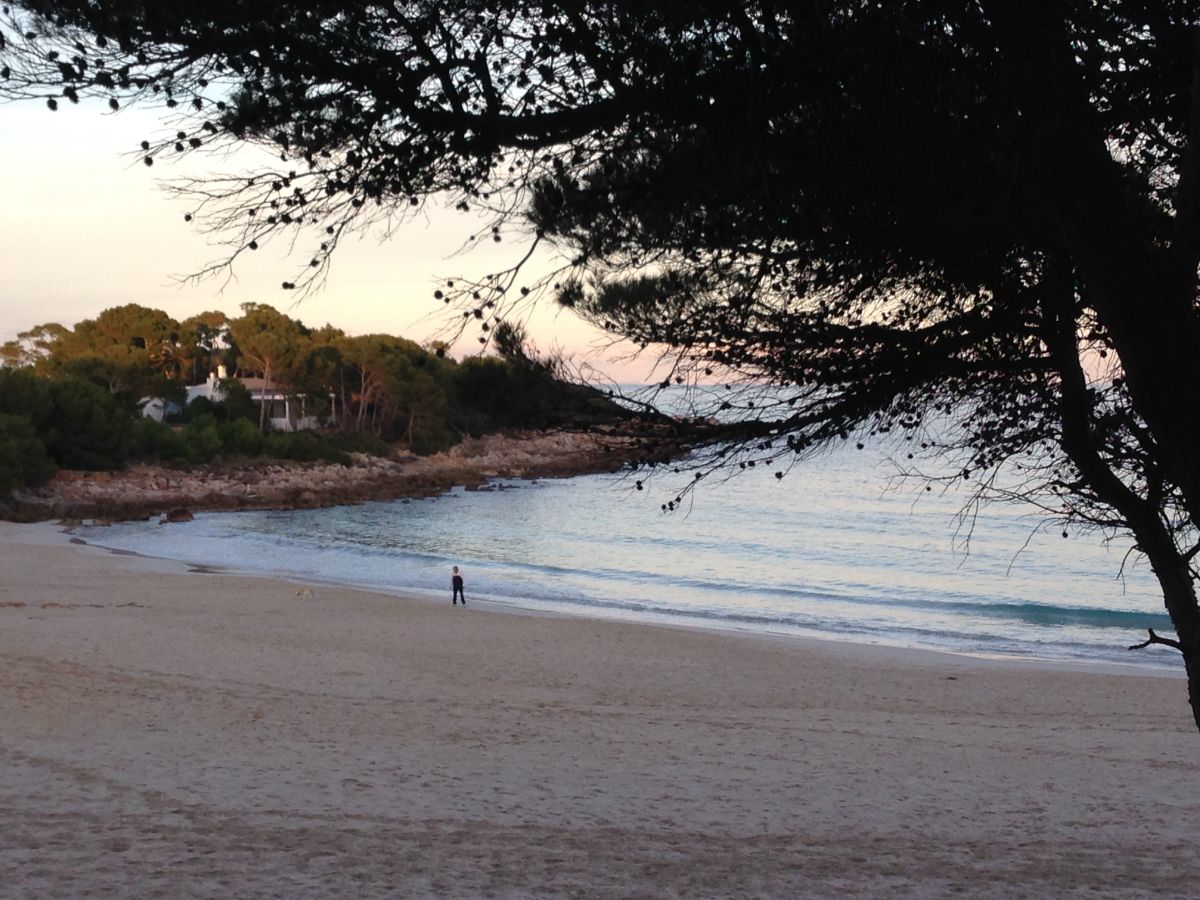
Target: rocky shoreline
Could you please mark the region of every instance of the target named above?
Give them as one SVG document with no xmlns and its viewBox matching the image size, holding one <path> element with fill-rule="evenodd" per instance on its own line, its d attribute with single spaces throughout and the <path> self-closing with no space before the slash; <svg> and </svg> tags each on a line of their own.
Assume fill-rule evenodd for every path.
<svg viewBox="0 0 1200 900">
<path fill-rule="evenodd" d="M 353 453 L 353 465 L 259 460 L 179 468 L 160 465 L 138 465 L 116 472 L 59 471 L 45 486 L 18 490 L 0 504 L 0 518 L 25 522 L 55 519 L 92 519 L 115 520 L 160 516 L 176 520 L 190 518 L 192 511 L 308 508 L 437 495 L 461 485 L 470 490 L 490 489 L 494 479 L 563 477 L 613 471 L 646 452 L 638 437 L 620 433 L 555 431 L 472 437 L 447 451 L 424 457 L 408 454 L 389 459 Z"/>
</svg>

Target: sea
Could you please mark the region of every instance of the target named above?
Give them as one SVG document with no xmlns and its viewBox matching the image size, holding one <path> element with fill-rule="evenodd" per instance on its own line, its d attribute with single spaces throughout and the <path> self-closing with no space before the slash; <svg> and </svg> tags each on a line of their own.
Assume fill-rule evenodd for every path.
<svg viewBox="0 0 1200 900">
<path fill-rule="evenodd" d="M 501 480 L 485 491 L 455 490 L 439 497 L 306 510 L 199 513 L 192 522 L 164 524 L 151 520 L 81 528 L 78 536 L 96 545 L 232 572 L 276 576 L 311 583 L 336 583 L 450 604 L 450 567 L 462 568 L 468 601 L 544 613 L 931 650 L 957 654 L 1157 672 L 1180 671 L 1177 654 L 1166 648 L 1126 649 L 1145 638 L 1148 629 L 1174 634 L 1148 564 L 1130 551 L 1129 538 L 1072 532 L 1023 505 L 993 505 L 967 516 L 969 492 L 926 488 L 924 483 L 899 478 L 891 447 L 856 448 L 853 440 L 775 476 L 775 468 L 760 466 L 702 480 L 675 510 L 662 509 L 691 477 L 667 468 L 557 479 Z"/>
</svg>

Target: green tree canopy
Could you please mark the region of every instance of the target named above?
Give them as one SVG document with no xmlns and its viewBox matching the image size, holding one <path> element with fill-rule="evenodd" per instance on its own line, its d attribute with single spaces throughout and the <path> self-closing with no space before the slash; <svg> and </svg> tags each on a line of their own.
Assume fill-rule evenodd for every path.
<svg viewBox="0 0 1200 900">
<path fill-rule="evenodd" d="M 55 467 L 44 446 L 37 436 L 34 426 L 28 417 L 0 413 L 0 497 L 19 487 L 38 484 L 48 479 L 55 472 Z"/>
<path fill-rule="evenodd" d="M 11 367 L 33 367 L 44 371 L 54 349 L 70 331 L 59 323 L 47 323 L 18 334 L 17 339 L 0 346 L 0 361 L 3 365 Z"/>
<path fill-rule="evenodd" d="M 162 311 L 132 303 L 107 309 L 94 319 L 84 319 L 67 333 L 51 355 L 61 361 L 88 356 L 109 361 L 125 367 L 162 368 L 163 350 L 178 344 L 180 325 Z"/>
<path fill-rule="evenodd" d="M 181 322 L 179 328 L 180 342 L 184 350 L 183 359 L 187 368 L 186 377 L 190 384 L 200 383 L 221 364 L 231 371 L 233 367 L 232 361 L 225 358 L 227 347 L 224 340 L 227 330 L 227 317 L 222 311 L 207 311 L 190 317 Z"/>
<path fill-rule="evenodd" d="M 269 394 L 273 386 L 285 385 L 299 373 L 311 347 L 308 331 L 301 323 L 279 312 L 271 306 L 257 303 L 243 303 L 243 316 L 228 322 L 231 337 L 239 351 L 238 366 L 244 373 L 260 375 L 264 380 L 264 390 Z M 265 403 L 260 407 L 260 428 L 265 427 L 267 407 Z"/>
<path fill-rule="evenodd" d="M 39 441 L 38 446 L 61 467 L 79 469 L 112 469 L 124 462 L 130 424 L 129 413 L 112 394 L 90 381 L 75 376 L 49 380 L 22 369 L 0 369 L 0 415 L 6 416 L 10 453 L 23 446 L 30 451 L 29 465 L 21 471 L 35 478 L 48 475 L 36 449 L 29 445 L 22 426 L 12 421 L 18 419 L 27 424 Z"/>
</svg>

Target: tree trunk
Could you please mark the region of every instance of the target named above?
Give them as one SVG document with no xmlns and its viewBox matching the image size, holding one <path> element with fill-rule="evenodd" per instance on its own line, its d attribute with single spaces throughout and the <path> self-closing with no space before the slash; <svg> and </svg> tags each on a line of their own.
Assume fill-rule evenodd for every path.
<svg viewBox="0 0 1200 900">
<path fill-rule="evenodd" d="M 1147 559 L 1162 589 L 1165 608 L 1176 631 L 1178 641 L 1155 639 L 1151 641 L 1176 647 L 1184 657 L 1194 721 L 1200 730 L 1200 608 L 1188 559 L 1178 546 L 1157 504 L 1135 491 L 1119 478 L 1095 444 L 1092 433 L 1093 417 L 1092 399 L 1079 358 L 1073 268 L 1065 257 L 1049 257 L 1046 270 L 1046 291 L 1042 337 L 1060 373 L 1061 446 L 1094 493 L 1120 514 Z"/>
<path fill-rule="evenodd" d="M 260 395 L 260 432 L 265 432 L 265 427 L 267 415 L 267 405 L 268 401 L 267 397 L 270 387 L 270 365 L 269 362 L 264 366 L 264 386 Z"/>
<path fill-rule="evenodd" d="M 339 393 L 340 407 L 335 414 L 335 419 L 340 430 L 344 431 L 348 429 L 348 414 L 349 408 L 347 402 L 347 398 L 344 366 L 339 366 Z"/>
<path fill-rule="evenodd" d="M 1169 478 L 1182 492 L 1191 522 L 1200 524 L 1200 456 L 1195 451 L 1196 421 L 1200 420 L 1200 320 L 1195 309 L 1196 272 L 1192 233 L 1176 236 L 1185 244 L 1175 248 L 1149 238 L 1167 229 L 1162 211 L 1149 208 L 1139 189 L 1130 189 L 1129 175 L 1114 158 L 1088 84 L 1083 80 L 1064 16 L 1065 5 L 1035 0 L 984 0 L 997 43 L 1009 65 L 1010 86 L 1019 96 L 1027 130 L 1013 139 L 1027 144 L 1032 158 L 1034 195 L 1042 199 L 1030 209 L 1039 217 L 1048 247 L 1068 250 L 1079 278 L 1071 285 L 1096 312 L 1116 347 L 1135 409 L 1154 436 Z M 1187 197 L 1181 199 L 1189 216 L 1196 217 L 1195 188 L 1200 172 L 1186 169 Z M 1192 101 L 1200 104 L 1200 84 L 1193 84 Z M 1196 166 L 1198 153 L 1189 152 L 1188 162 Z M 1191 111 L 1200 124 L 1199 106 Z"/>
<path fill-rule="evenodd" d="M 365 430 L 367 410 L 374 388 L 374 383 L 369 373 L 363 369 L 361 380 L 361 388 L 359 398 L 359 406 L 357 411 L 355 431 L 361 432 Z"/>
<path fill-rule="evenodd" d="M 1200 454 L 1196 453 L 1196 423 L 1200 416 L 1200 332 L 1191 302 L 1164 276 L 1162 260 L 1144 259 L 1147 251 L 1137 252 L 1133 236 L 1126 234 L 1123 241 L 1116 234 L 1107 237 L 1091 256 L 1089 293 L 1115 345 L 1135 408 L 1153 434 L 1172 482 L 1180 487 L 1191 521 L 1200 524 Z"/>
<path fill-rule="evenodd" d="M 1159 548 L 1146 554 L 1163 590 L 1165 603 L 1173 622 L 1177 622 L 1173 611 L 1179 609 L 1195 609 L 1197 602 L 1195 587 L 1187 561 L 1173 548 Z M 1158 639 L 1152 634 L 1152 643 L 1161 643 L 1178 649 L 1183 658 L 1187 678 L 1189 702 L 1197 728 L 1200 729 L 1200 642 L 1194 628 L 1181 627 L 1176 623 L 1178 639 L 1174 641 Z"/>
<path fill-rule="evenodd" d="M 1184 652 L 1184 661 L 1187 677 L 1189 700 L 1193 713 L 1193 717 L 1198 729 L 1200 729 L 1200 654 L 1193 652 Z"/>
</svg>

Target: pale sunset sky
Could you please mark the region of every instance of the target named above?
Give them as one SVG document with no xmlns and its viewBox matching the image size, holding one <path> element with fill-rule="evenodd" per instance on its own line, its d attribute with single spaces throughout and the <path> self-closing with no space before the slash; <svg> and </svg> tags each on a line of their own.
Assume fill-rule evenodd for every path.
<svg viewBox="0 0 1200 900">
<path fill-rule="evenodd" d="M 110 116 L 95 105 L 62 104 L 56 113 L 32 101 L 0 106 L 0 343 L 37 324 L 56 321 L 69 327 L 110 307 L 130 302 L 162 310 L 178 320 L 214 308 L 236 316 L 243 301 L 267 303 L 315 328 L 328 322 L 352 334 L 387 332 L 423 342 L 436 336 L 445 324 L 445 307 L 431 296 L 441 280 L 455 276 L 478 276 L 510 266 L 522 253 L 516 242 L 480 244 L 475 251 L 459 252 L 480 221 L 429 203 L 425 216 L 406 225 L 386 242 L 376 235 L 348 239 L 338 248 L 325 288 L 298 301 L 296 293 L 280 290 L 281 281 L 292 279 L 308 256 L 302 243 L 290 259 L 282 242 L 264 247 L 236 269 L 237 279 L 224 285 L 221 277 L 184 285 L 177 281 L 227 252 L 183 219 L 186 203 L 160 189 L 160 182 L 183 173 L 181 166 L 164 160 L 147 169 L 136 152 L 140 141 L 159 133 L 166 127 L 150 110 L 132 109 Z M 559 313 L 544 304 L 527 324 L 539 350 L 558 348 L 622 381 L 643 380 L 651 360 L 615 361 L 620 352 L 602 349 L 604 337 L 569 313 Z M 237 163 L 217 157 L 197 156 L 188 165 L 188 172 L 237 173 Z M 453 349 L 456 357 L 479 351 L 474 329 Z"/>
</svg>

